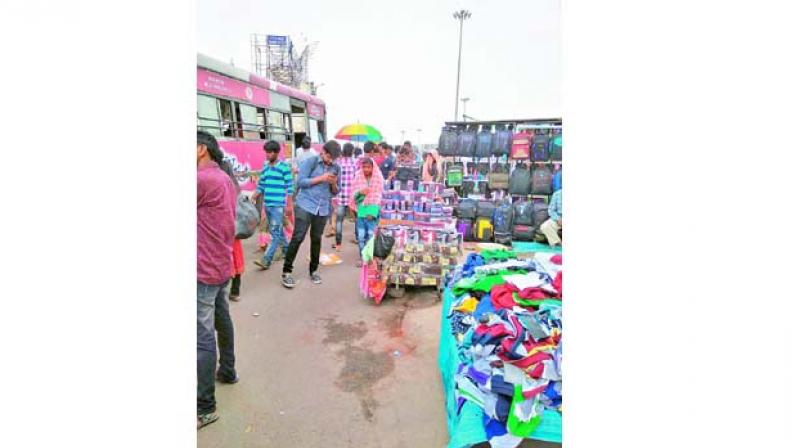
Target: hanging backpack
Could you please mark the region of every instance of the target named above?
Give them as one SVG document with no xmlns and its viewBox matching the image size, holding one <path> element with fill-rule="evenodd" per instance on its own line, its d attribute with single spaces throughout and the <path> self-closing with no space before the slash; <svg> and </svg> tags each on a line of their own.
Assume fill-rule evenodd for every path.
<svg viewBox="0 0 800 448">
<path fill-rule="evenodd" d="M 508 125 L 508 129 L 503 125 L 497 125 L 495 128 L 495 133 L 493 134 L 491 154 L 497 156 L 510 155 L 512 134 L 511 130 L 512 125 Z"/>
<path fill-rule="evenodd" d="M 469 128 L 461 130 L 458 134 L 456 149 L 456 156 L 463 157 L 474 157 L 477 137 L 474 129 Z"/>
<path fill-rule="evenodd" d="M 459 164 L 453 164 L 448 167 L 446 173 L 447 186 L 451 187 L 456 186 L 461 186 L 463 181 L 463 165 Z"/>
<path fill-rule="evenodd" d="M 490 242 L 492 240 L 494 232 L 492 219 L 488 217 L 481 216 L 476 219 L 474 227 L 475 237 L 476 241 Z"/>
<path fill-rule="evenodd" d="M 509 184 L 508 164 L 496 163 L 492 166 L 492 170 L 489 174 L 489 188 L 493 190 L 502 189 L 508 189 Z"/>
<path fill-rule="evenodd" d="M 466 219 L 458 219 L 456 226 L 456 229 L 459 234 L 461 234 L 463 241 L 468 241 L 472 239 L 473 233 L 473 224 L 472 220 Z"/>
<path fill-rule="evenodd" d="M 447 157 L 451 157 L 456 155 L 457 131 L 453 128 L 447 126 L 442 128 L 439 140 L 439 155 Z"/>
<path fill-rule="evenodd" d="M 535 229 L 539 229 L 542 223 L 543 223 L 549 219 L 549 214 L 548 210 L 549 208 L 548 204 L 542 201 L 537 201 L 533 203 L 533 226 Z"/>
<path fill-rule="evenodd" d="M 476 213 L 478 217 L 493 218 L 496 207 L 492 201 L 482 200 L 478 201 Z"/>
<path fill-rule="evenodd" d="M 490 166 L 489 162 L 479 162 L 477 166 L 477 172 L 483 176 L 487 176 L 488 175 L 490 170 Z"/>
<path fill-rule="evenodd" d="M 535 233 L 535 228 L 531 226 L 525 225 L 514 225 L 512 231 L 512 236 L 513 240 L 518 241 L 533 241 Z"/>
<path fill-rule="evenodd" d="M 552 194 L 552 174 L 549 168 L 545 166 L 538 166 L 533 170 L 531 184 L 531 194 L 536 195 L 548 195 Z"/>
<path fill-rule="evenodd" d="M 478 192 L 482 195 L 486 195 L 486 194 L 488 190 L 488 181 L 484 180 L 483 181 L 479 181 L 477 182 Z"/>
<path fill-rule="evenodd" d="M 458 217 L 462 219 L 467 219 L 472 220 L 476 218 L 477 206 L 477 201 L 469 198 L 465 198 L 460 201 L 457 209 Z"/>
<path fill-rule="evenodd" d="M 509 184 L 509 194 L 516 195 L 526 195 L 530 194 L 531 180 L 531 173 L 529 167 L 519 162 L 514 169 L 510 177 Z"/>
<path fill-rule="evenodd" d="M 513 215 L 513 209 L 510 203 L 503 201 L 497 207 L 493 218 L 494 230 L 494 239 L 496 243 L 503 244 L 509 244 L 512 239 Z"/>
<path fill-rule="evenodd" d="M 546 130 L 537 130 L 538 133 L 534 134 L 532 142 L 531 153 L 531 160 L 536 161 L 548 161 L 550 158 L 550 138 Z"/>
<path fill-rule="evenodd" d="M 475 157 L 482 158 L 489 158 L 491 154 L 492 142 L 493 137 L 487 125 L 483 125 L 482 129 L 477 135 L 477 140 L 475 152 Z"/>
<path fill-rule="evenodd" d="M 515 203 L 513 207 L 513 225 L 521 225 L 532 226 L 534 222 L 534 214 L 533 203 L 529 201 L 520 201 Z"/>
<path fill-rule="evenodd" d="M 464 179 L 462 182 L 462 197 L 467 197 L 475 192 L 475 181 L 470 179 Z"/>
<path fill-rule="evenodd" d="M 530 160 L 530 155 L 531 137 L 529 133 L 525 132 L 522 132 L 513 134 L 513 139 L 511 147 L 510 159 Z"/>
<path fill-rule="evenodd" d="M 473 176 L 477 170 L 477 163 L 472 161 L 468 161 L 466 165 L 467 167 L 467 175 L 469 176 Z"/>
<path fill-rule="evenodd" d="M 552 161 L 562 161 L 562 134 L 561 129 L 556 129 L 554 132 L 554 136 L 552 140 L 551 147 L 551 152 L 550 156 Z"/>
</svg>

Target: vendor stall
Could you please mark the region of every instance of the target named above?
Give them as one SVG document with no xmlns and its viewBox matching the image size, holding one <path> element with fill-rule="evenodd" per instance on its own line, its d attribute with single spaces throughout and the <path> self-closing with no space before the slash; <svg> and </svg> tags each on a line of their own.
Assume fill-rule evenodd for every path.
<svg viewBox="0 0 800 448">
<path fill-rule="evenodd" d="M 487 441 L 494 447 L 516 447 L 526 438 L 561 443 L 561 356 L 562 346 L 561 297 L 561 253 L 538 253 L 525 256 L 509 250 L 485 250 L 478 253 L 470 253 L 463 264 L 453 270 L 446 283 L 443 301 L 439 363 L 444 386 L 449 434 L 449 447 L 460 448 Z"/>
</svg>

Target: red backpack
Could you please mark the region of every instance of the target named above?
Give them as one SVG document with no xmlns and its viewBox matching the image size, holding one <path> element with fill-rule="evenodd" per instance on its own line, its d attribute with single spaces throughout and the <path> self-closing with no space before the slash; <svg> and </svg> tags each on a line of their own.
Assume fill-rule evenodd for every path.
<svg viewBox="0 0 800 448">
<path fill-rule="evenodd" d="M 531 135 L 526 132 L 520 132 L 513 135 L 510 158 L 515 159 L 530 159 L 530 155 Z"/>
</svg>

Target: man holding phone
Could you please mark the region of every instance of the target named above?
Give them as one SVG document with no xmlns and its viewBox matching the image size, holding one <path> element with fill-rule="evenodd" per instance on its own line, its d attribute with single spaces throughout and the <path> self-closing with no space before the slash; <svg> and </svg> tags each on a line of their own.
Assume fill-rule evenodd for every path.
<svg viewBox="0 0 800 448">
<path fill-rule="evenodd" d="M 320 155 L 308 158 L 299 164 L 298 175 L 298 191 L 295 202 L 295 224 L 293 234 L 286 255 L 283 268 L 282 281 L 283 286 L 290 289 L 297 285 L 292 275 L 293 265 L 299 249 L 309 229 L 311 234 L 311 257 L 309 269 L 311 281 L 315 284 L 321 284 L 322 280 L 318 272 L 322 235 L 327 221 L 332 211 L 331 199 L 338 193 L 339 166 L 333 163 L 341 155 L 341 148 L 338 142 L 331 140 L 324 145 Z"/>
</svg>

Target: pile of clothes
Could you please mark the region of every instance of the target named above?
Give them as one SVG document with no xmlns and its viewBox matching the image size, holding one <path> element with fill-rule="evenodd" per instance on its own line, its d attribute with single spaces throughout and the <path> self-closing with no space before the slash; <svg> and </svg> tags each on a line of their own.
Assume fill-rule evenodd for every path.
<svg viewBox="0 0 800 448">
<path fill-rule="evenodd" d="M 469 402 L 483 409 L 483 424 L 487 439 L 492 447 L 517 447 L 524 438 L 530 438 L 539 426 L 546 411 L 557 412 L 560 416 L 562 397 L 561 364 L 562 310 L 561 255 L 539 253 L 528 259 L 518 260 L 512 251 L 505 254 L 494 252 L 482 254 L 472 253 L 448 281 L 454 299 L 447 315 L 451 332 L 456 342 L 458 362 L 453 381 L 457 413 Z"/>
</svg>

